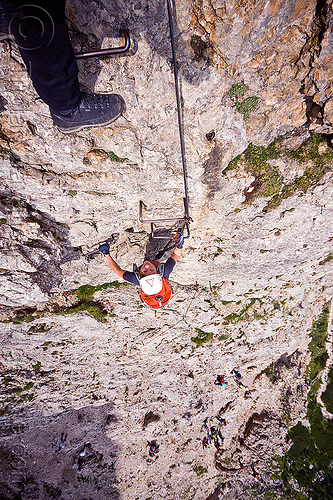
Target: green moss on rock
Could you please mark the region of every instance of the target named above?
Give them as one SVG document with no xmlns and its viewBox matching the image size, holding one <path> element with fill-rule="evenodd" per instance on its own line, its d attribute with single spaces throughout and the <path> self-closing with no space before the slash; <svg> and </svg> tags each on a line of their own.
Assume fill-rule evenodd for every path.
<svg viewBox="0 0 333 500">
<path fill-rule="evenodd" d="M 98 291 L 110 288 L 119 288 L 127 285 L 127 283 L 121 283 L 117 281 L 106 283 L 96 286 L 88 285 L 84 285 L 75 290 L 65 292 L 64 296 L 72 295 L 76 295 L 78 300 L 75 304 L 68 307 L 64 306 L 58 308 L 56 312 L 52 310 L 37 311 L 36 308 L 28 308 L 24 310 L 20 310 L 11 320 L 14 324 L 19 324 L 23 322 L 31 322 L 47 314 L 56 314 L 65 315 L 86 312 L 97 320 L 102 322 L 106 321 L 107 312 L 101 303 L 93 299 L 93 295 Z M 29 329 L 29 333 L 38 333 L 48 331 L 51 327 L 49 327 L 44 323 L 34 326 Z"/>
<path fill-rule="evenodd" d="M 275 366 L 274 362 L 273 362 L 268 366 L 263 371 L 273 384 L 274 383 L 276 382 Z"/>
<path fill-rule="evenodd" d="M 327 385 L 326 389 L 323 393 L 321 398 L 324 403 L 327 410 L 328 411 L 332 414 L 333 414 L 333 368 L 331 367 L 328 377 Z"/>
<path fill-rule="evenodd" d="M 128 160 L 128 158 L 124 158 L 120 157 L 112 151 L 107 152 L 107 153 L 111 161 L 122 163 Z"/>
<path fill-rule="evenodd" d="M 333 421 L 325 418 L 322 413 L 316 398 L 318 390 L 321 384 L 321 380 L 316 378 L 324 367 L 327 359 L 327 355 L 324 345 L 327 332 L 330 304 L 326 303 L 317 321 L 314 321 L 311 333 L 312 339 L 309 346 L 312 355 L 307 370 L 308 375 L 313 382 L 308 395 L 307 415 L 309 426 L 306 426 L 299 422 L 289 430 L 288 435 L 292 442 L 290 449 L 283 457 L 275 457 L 279 469 L 277 475 L 282 480 L 285 490 L 282 498 L 290 499 L 302 497 L 312 499 L 332 499 L 333 471 L 332 467 L 333 453 Z M 327 388 L 321 398 L 331 407 L 333 403 L 332 385 L 333 371 L 331 367 Z M 294 483 L 296 479 L 298 486 Z"/>
<path fill-rule="evenodd" d="M 196 476 L 200 476 L 208 472 L 208 469 L 204 467 L 199 465 L 195 465 L 193 468 L 193 471 L 198 475 Z"/>
<path fill-rule="evenodd" d="M 319 144 L 327 144 L 327 140 L 321 134 L 313 134 L 310 139 L 294 150 L 289 149 L 283 146 L 283 137 L 279 137 L 267 147 L 250 144 L 246 150 L 231 161 L 225 171 L 238 170 L 241 166 L 255 177 L 255 182 L 248 191 L 244 191 L 247 202 L 252 201 L 259 196 L 273 197 L 267 203 L 264 212 L 277 208 L 283 200 L 299 193 L 306 193 L 310 187 L 315 186 L 328 171 L 332 171 L 333 167 L 333 151 L 330 147 L 318 149 Z M 304 173 L 289 184 L 286 184 L 282 175 L 277 167 L 271 165 L 270 161 L 283 157 L 286 161 L 294 159 L 305 166 Z"/>
<path fill-rule="evenodd" d="M 328 262 L 330 262 L 333 258 L 333 253 L 329 253 L 323 260 L 319 262 L 319 265 L 324 265 Z"/>
<path fill-rule="evenodd" d="M 103 283 L 105 284 L 95 286 L 89 285 L 84 285 L 75 290 L 72 291 L 72 293 L 76 294 L 79 299 L 82 300 L 88 300 L 93 296 L 95 292 L 102 290 L 104 290 L 110 288 L 114 288 L 119 289 L 119 288 L 127 285 L 127 283 L 121 283 L 117 281 L 112 281 L 114 282 Z"/>
<path fill-rule="evenodd" d="M 248 318 L 247 312 L 255 303 L 257 301 L 261 304 L 262 304 L 262 300 L 258 298 L 252 298 L 248 304 L 238 313 L 232 313 L 225 317 L 223 321 L 223 325 L 227 325 L 233 322 L 249 319 Z"/>
<path fill-rule="evenodd" d="M 243 81 L 242 83 L 233 84 L 232 86 L 226 94 L 228 98 L 238 98 L 243 96 L 249 89 L 246 84 L 245 85 Z"/>
<path fill-rule="evenodd" d="M 243 114 L 245 119 L 248 119 L 251 112 L 253 112 L 258 108 L 259 104 L 259 98 L 255 96 L 251 96 L 244 99 L 244 100 L 240 102 L 236 101 L 235 106 L 237 110 L 240 114 Z"/>
<path fill-rule="evenodd" d="M 328 323 L 330 307 L 330 302 L 325 304 L 322 312 L 319 317 L 318 320 L 313 322 L 312 329 L 310 333 L 311 340 L 309 344 L 309 349 L 311 353 L 311 360 L 306 370 L 306 374 L 311 381 L 315 379 L 319 373 L 325 366 L 328 356 L 325 343 L 327 334 Z"/>
<path fill-rule="evenodd" d="M 191 337 L 191 341 L 195 343 L 197 347 L 199 347 L 203 344 L 213 339 L 213 333 L 211 332 L 206 332 L 202 330 L 199 328 L 195 328 L 196 333 L 197 331 L 197 336 L 193 337 Z"/>
</svg>

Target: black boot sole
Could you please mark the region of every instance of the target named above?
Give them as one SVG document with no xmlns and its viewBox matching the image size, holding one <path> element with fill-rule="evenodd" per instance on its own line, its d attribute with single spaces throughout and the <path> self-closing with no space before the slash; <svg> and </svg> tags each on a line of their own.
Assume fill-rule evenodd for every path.
<svg viewBox="0 0 333 500">
<path fill-rule="evenodd" d="M 62 128 L 61 126 L 56 125 L 59 131 L 65 134 L 74 133 L 72 132 L 77 132 L 85 128 L 91 128 L 100 127 L 108 125 L 112 123 L 122 115 L 123 111 L 121 111 L 121 112 L 109 120 L 105 122 L 100 123 L 96 124 L 82 124 L 71 127 Z"/>
</svg>

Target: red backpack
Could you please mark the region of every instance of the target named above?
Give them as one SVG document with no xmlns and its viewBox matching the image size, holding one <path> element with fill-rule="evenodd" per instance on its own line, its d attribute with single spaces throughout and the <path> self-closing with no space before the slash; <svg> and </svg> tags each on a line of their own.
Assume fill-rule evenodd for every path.
<svg viewBox="0 0 333 500">
<path fill-rule="evenodd" d="M 167 279 L 163 277 L 164 269 L 164 264 L 160 264 L 157 269 L 159 273 L 162 278 L 162 287 L 161 291 L 153 295 L 149 295 L 144 293 L 140 287 L 138 287 L 141 301 L 151 308 L 154 309 L 158 309 L 163 307 L 167 304 L 170 299 L 172 295 L 172 288 Z M 137 275 L 138 280 L 140 275 Z"/>
</svg>

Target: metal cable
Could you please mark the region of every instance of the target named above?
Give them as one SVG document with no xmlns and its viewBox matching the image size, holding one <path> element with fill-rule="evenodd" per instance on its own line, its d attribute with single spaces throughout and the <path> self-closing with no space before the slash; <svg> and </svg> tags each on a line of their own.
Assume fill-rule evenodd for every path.
<svg viewBox="0 0 333 500">
<path fill-rule="evenodd" d="M 181 107 L 179 87 L 178 73 L 176 57 L 174 35 L 174 29 L 173 24 L 171 3 L 170 0 L 167 0 L 167 6 L 168 12 L 170 33 L 172 52 L 175 85 L 177 108 L 178 122 L 180 142 L 182 160 L 183 176 L 184 183 L 185 203 L 185 218 L 190 219 L 188 206 L 189 206 L 188 188 L 187 177 L 187 171 L 185 153 L 185 145 L 184 140 L 183 129 L 181 123 Z"/>
</svg>

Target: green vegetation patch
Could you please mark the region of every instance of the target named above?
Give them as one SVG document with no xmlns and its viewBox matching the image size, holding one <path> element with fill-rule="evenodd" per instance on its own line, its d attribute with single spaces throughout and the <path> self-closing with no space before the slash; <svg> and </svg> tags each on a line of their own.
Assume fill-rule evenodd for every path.
<svg viewBox="0 0 333 500">
<path fill-rule="evenodd" d="M 324 369 L 328 356 L 325 343 L 327 334 L 327 330 L 329 317 L 330 306 L 330 302 L 325 304 L 322 312 L 319 317 L 318 320 L 313 322 L 312 328 L 310 334 L 311 340 L 308 347 L 311 353 L 311 361 L 307 367 L 306 374 L 312 382 L 316 378 L 320 371 Z"/>
<path fill-rule="evenodd" d="M 253 96 L 245 98 L 242 102 L 235 101 L 235 105 L 236 109 L 239 113 L 243 114 L 245 119 L 248 119 L 251 112 L 253 112 L 258 108 L 259 104 L 259 98 L 254 96 Z"/>
<path fill-rule="evenodd" d="M 112 281 L 114 282 L 105 283 L 101 285 L 94 286 L 90 285 L 84 285 L 75 290 L 73 289 L 71 293 L 76 295 L 79 299 L 79 303 L 73 306 L 62 311 L 60 314 L 73 314 L 77 313 L 86 312 L 100 322 L 105 323 L 108 312 L 104 308 L 99 302 L 93 300 L 93 296 L 97 291 L 104 290 L 110 288 L 119 288 L 127 285 L 127 283 L 121 283 L 117 281 Z"/>
<path fill-rule="evenodd" d="M 23 403 L 30 402 L 36 398 L 38 389 L 54 380 L 49 374 L 54 370 L 46 371 L 41 369 L 41 361 L 37 361 L 24 369 L 17 369 L 8 370 L 0 376 L 0 382 L 3 388 L 2 395 L 2 401 L 5 406 L 6 412 L 11 412 L 15 411 L 15 407 Z"/>
<path fill-rule="evenodd" d="M 45 333 L 49 331 L 52 327 L 52 325 L 48 325 L 45 323 L 38 323 L 38 324 L 31 326 L 28 331 L 29 334 L 38 333 Z"/>
<path fill-rule="evenodd" d="M 259 298 L 252 298 L 249 303 L 249 304 L 244 307 L 239 313 L 232 313 L 225 317 L 223 323 L 225 325 L 227 325 L 231 323 L 237 321 L 250 319 L 247 313 L 248 311 L 255 303 L 257 300 L 261 305 L 263 301 Z"/>
<path fill-rule="evenodd" d="M 193 468 L 193 471 L 198 475 L 196 476 L 200 476 L 208 472 L 208 469 L 204 467 L 199 465 L 195 465 Z"/>
<path fill-rule="evenodd" d="M 333 258 L 333 253 L 329 253 L 323 260 L 319 262 L 319 265 L 324 265 L 328 262 L 330 262 Z"/>
<path fill-rule="evenodd" d="M 319 152 L 318 148 L 319 144 L 327 144 L 327 140 L 321 134 L 313 134 L 310 139 L 294 150 L 289 149 L 283 146 L 283 137 L 278 137 L 267 147 L 250 144 L 243 154 L 237 156 L 231 161 L 225 171 L 230 171 L 240 168 L 241 165 L 255 177 L 255 182 L 244 192 L 247 203 L 259 196 L 273 197 L 268 202 L 264 210 L 265 212 L 276 208 L 281 205 L 282 201 L 296 194 L 306 193 L 309 188 L 317 184 L 327 172 L 333 170 L 333 151 L 330 147 L 324 148 Z M 286 161 L 291 160 L 297 160 L 300 164 L 306 163 L 303 175 L 297 178 L 290 184 L 285 184 L 282 176 L 277 167 L 273 167 L 269 162 L 278 158 L 284 158 Z"/>
<path fill-rule="evenodd" d="M 117 155 L 112 151 L 107 152 L 107 153 L 111 161 L 118 162 L 122 163 L 128 160 L 128 158 L 122 158 Z"/>
<path fill-rule="evenodd" d="M 195 61 L 206 60 L 208 60 L 208 54 L 207 56 L 206 51 L 210 46 L 210 44 L 202 39 L 199 35 L 193 35 L 191 36 L 190 45 L 191 47 L 194 52 L 195 57 L 194 58 Z"/>
<path fill-rule="evenodd" d="M 275 364 L 273 361 L 269 366 L 264 369 L 263 371 L 273 384 L 276 380 L 275 368 Z"/>
<path fill-rule="evenodd" d="M 33 382 L 29 382 L 24 386 L 23 391 L 27 391 L 31 389 L 34 385 L 34 383 Z"/>
<path fill-rule="evenodd" d="M 77 195 L 77 191 L 75 190 L 69 190 L 68 193 L 69 196 L 74 197 Z"/>
<path fill-rule="evenodd" d="M 13 324 L 19 324 L 23 322 L 27 322 L 28 323 L 40 318 L 46 313 L 42 312 L 35 312 L 37 311 L 31 312 L 27 312 L 25 315 L 24 311 L 20 311 L 17 316 L 13 317 L 11 320 Z"/>
<path fill-rule="evenodd" d="M 114 282 L 103 283 L 105 284 L 95 286 L 89 285 L 84 285 L 75 290 L 72 291 L 72 293 L 76 294 L 79 299 L 82 300 L 89 300 L 93 296 L 95 292 L 103 290 L 110 288 L 114 288 L 119 289 L 119 288 L 127 285 L 127 283 L 121 283 L 117 281 L 112 281 Z"/>
<path fill-rule="evenodd" d="M 57 312 L 44 310 L 37 312 L 35 308 L 29 308 L 19 311 L 16 316 L 10 320 L 15 324 L 19 324 L 23 322 L 31 322 L 42 317 L 46 314 L 55 314 L 64 315 L 85 312 L 101 322 L 106 322 L 106 317 L 108 313 L 104 308 L 103 305 L 93 299 L 94 292 L 110 288 L 119 288 L 127 285 L 127 283 L 121 283 L 117 281 L 106 283 L 95 286 L 88 285 L 84 285 L 75 290 L 71 290 L 70 292 L 65 292 L 65 295 L 76 295 L 78 299 L 77 303 L 69 307 L 65 307 L 59 308 Z M 30 328 L 28 333 L 36 333 L 48 331 L 52 326 L 48 327 L 44 322 Z"/>
<path fill-rule="evenodd" d="M 35 365 L 32 365 L 32 367 L 35 372 L 35 374 L 36 374 L 40 373 L 41 363 L 40 361 L 37 361 Z"/>
<path fill-rule="evenodd" d="M 327 387 L 326 388 L 325 392 L 323 392 L 321 397 L 326 407 L 327 411 L 329 411 L 332 415 L 333 413 L 333 367 L 331 367 L 328 377 Z"/>
<path fill-rule="evenodd" d="M 256 181 L 254 186 L 251 186 L 252 190 L 245 193 L 246 201 L 251 201 L 258 196 L 271 196 L 280 192 L 283 185 L 283 178 L 276 167 L 271 166 L 268 161 L 269 159 L 277 158 L 280 154 L 274 143 L 266 148 L 262 146 L 255 146 L 250 144 L 243 154 L 238 156 L 230 162 L 226 170 L 230 170 L 237 169 L 241 162 L 244 166 L 245 170 L 252 174 L 255 178 Z"/>
<path fill-rule="evenodd" d="M 205 343 L 213 339 L 213 333 L 211 332 L 206 332 L 202 330 L 199 328 L 195 328 L 196 333 L 197 331 L 197 336 L 195 337 L 191 337 L 192 342 L 194 342 L 195 343 L 197 347 L 199 347 Z"/>
<path fill-rule="evenodd" d="M 2 146 L 0 144 L 0 155 L 6 156 L 8 156 L 6 155 L 11 156 L 11 154 L 12 154 L 10 149 Z"/>
<path fill-rule="evenodd" d="M 297 498 L 291 495 L 295 494 L 293 482 L 295 478 L 299 485 L 305 490 L 306 494 L 305 498 L 332 499 L 331 492 L 332 481 L 333 477 L 330 463 L 333 459 L 333 421 L 324 418 L 316 402 L 316 398 L 315 394 L 310 392 L 307 414 L 310 424 L 310 428 L 306 427 L 300 422 L 290 430 L 288 434 L 293 443 L 291 447 L 284 457 L 276 458 L 281 471 L 281 478 L 284 484 L 287 494 L 286 498 Z"/>
<path fill-rule="evenodd" d="M 255 146 L 250 144 L 244 153 L 244 157 L 246 164 L 246 169 L 253 174 L 256 179 L 260 181 L 261 185 L 260 192 L 260 196 L 270 196 L 281 190 L 283 178 L 277 169 L 269 164 L 267 160 L 277 158 L 279 155 L 274 143 L 266 148 L 262 146 Z"/>
<path fill-rule="evenodd" d="M 244 96 L 249 89 L 249 87 L 242 82 L 235 84 L 227 91 L 226 96 L 234 101 L 234 106 L 239 113 L 243 115 L 246 121 L 249 117 L 250 113 L 255 111 L 259 105 L 259 98 L 255 96 L 251 96 L 244 98 Z"/>
<path fill-rule="evenodd" d="M 78 305 L 70 308 L 63 311 L 61 314 L 67 315 L 68 314 L 74 314 L 84 312 L 88 313 L 91 316 L 97 320 L 103 323 L 107 322 L 106 321 L 107 311 L 103 309 L 102 308 L 98 303 L 94 304 L 84 301 L 83 301 Z"/>
<path fill-rule="evenodd" d="M 274 457 L 278 467 L 278 475 L 283 482 L 285 489 L 283 497 L 287 499 L 298 498 L 323 499 L 328 500 L 333 498 L 332 492 L 333 476 L 332 462 L 333 458 L 333 421 L 324 418 L 316 400 L 316 395 L 321 383 L 320 379 L 314 380 L 325 365 L 327 354 L 324 350 L 323 345 L 327 333 L 329 309 L 330 304 L 326 303 L 317 321 L 313 323 L 311 334 L 312 339 L 309 346 L 312 356 L 311 361 L 307 368 L 312 384 L 308 396 L 307 416 L 309 423 L 308 427 L 299 422 L 289 430 L 288 435 L 293 444 L 284 457 Z M 322 397 L 332 410 L 333 396 L 333 368 L 331 368 L 327 388 Z M 295 479 L 299 486 L 295 486 Z M 298 492 L 301 487 L 302 493 Z"/>
<path fill-rule="evenodd" d="M 232 86 L 226 94 L 228 98 L 238 98 L 243 96 L 249 89 L 244 83 L 243 81 L 242 83 L 234 84 Z"/>
<path fill-rule="evenodd" d="M 6 224 L 7 220 L 8 219 L 2 218 L 0 218 L 0 225 Z"/>
</svg>

